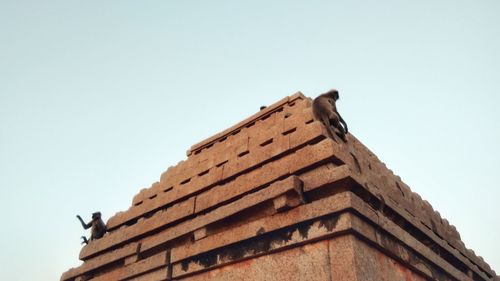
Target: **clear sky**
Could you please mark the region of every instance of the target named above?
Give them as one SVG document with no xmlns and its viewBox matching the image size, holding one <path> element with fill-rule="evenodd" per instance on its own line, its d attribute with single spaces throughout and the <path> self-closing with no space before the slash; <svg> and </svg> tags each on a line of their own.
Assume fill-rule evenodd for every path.
<svg viewBox="0 0 500 281">
<path fill-rule="evenodd" d="M 500 271 L 500 186 L 498 178 L 500 167 L 500 91 L 500 1 L 409 1 L 405 0 L 355 1 L 57 1 L 0 0 L 0 190 L 2 221 L 0 228 L 0 280 L 58 280 L 63 271 L 79 264 L 80 236 L 86 234 L 74 216 L 79 213 L 88 221 L 92 212 L 100 210 L 106 219 L 116 212 L 126 210 L 136 192 L 158 180 L 162 172 L 182 159 L 190 146 L 236 123 L 259 109 L 299 90 L 311 98 L 333 87 L 340 90 L 339 110 L 353 133 L 412 188 L 457 227 L 466 245 L 484 258 L 495 270 Z"/>
</svg>

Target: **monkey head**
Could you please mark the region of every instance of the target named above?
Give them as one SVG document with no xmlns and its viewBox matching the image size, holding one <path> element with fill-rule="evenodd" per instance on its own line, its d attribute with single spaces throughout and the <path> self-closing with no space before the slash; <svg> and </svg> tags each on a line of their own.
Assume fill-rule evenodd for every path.
<svg viewBox="0 0 500 281">
<path fill-rule="evenodd" d="M 339 99 L 339 94 L 338 90 L 334 89 L 331 89 L 331 90 L 325 93 L 325 95 L 329 96 L 331 98 L 335 101 Z"/>
<path fill-rule="evenodd" d="M 101 218 L 101 213 L 99 212 L 94 212 L 92 215 L 92 219 L 97 219 Z"/>
</svg>

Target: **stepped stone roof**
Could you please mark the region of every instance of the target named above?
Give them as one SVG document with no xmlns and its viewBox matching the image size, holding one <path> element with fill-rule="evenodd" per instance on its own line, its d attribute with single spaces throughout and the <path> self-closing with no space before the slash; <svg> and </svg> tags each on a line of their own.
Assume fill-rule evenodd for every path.
<svg viewBox="0 0 500 281">
<path fill-rule="evenodd" d="M 149 188 L 141 190 L 133 199 L 130 209 L 115 214 L 107 222 L 108 233 L 102 238 L 91 242 L 82 248 L 79 258 L 84 262 L 78 267 L 69 269 L 61 277 L 62 281 L 88 280 L 333 280 L 499 280 L 495 273 L 485 261 L 464 245 L 456 228 L 445 219 L 389 169 L 368 149 L 350 133 L 346 143 L 336 137 L 330 138 L 324 125 L 313 118 L 310 99 L 299 92 L 275 103 L 226 130 L 192 146 L 187 153 L 187 159 L 170 168 Z"/>
</svg>

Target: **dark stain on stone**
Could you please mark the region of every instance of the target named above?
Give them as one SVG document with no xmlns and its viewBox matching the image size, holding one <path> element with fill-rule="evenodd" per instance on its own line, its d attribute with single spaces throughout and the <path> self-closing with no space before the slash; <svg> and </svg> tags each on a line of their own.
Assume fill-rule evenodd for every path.
<svg viewBox="0 0 500 281">
<path fill-rule="evenodd" d="M 321 219 L 320 222 L 320 227 L 325 227 L 328 231 L 332 231 L 336 226 L 340 217 L 339 215 L 334 215 Z"/>
<path fill-rule="evenodd" d="M 239 259 L 243 257 L 245 257 L 244 256 L 246 252 L 245 250 L 236 248 L 225 248 L 227 249 L 222 249 L 218 254 L 221 260 L 230 260 L 230 261 Z"/>
<path fill-rule="evenodd" d="M 280 242 L 285 243 L 289 242 L 292 238 L 293 232 L 293 230 L 289 229 L 285 231 L 281 237 Z"/>
<path fill-rule="evenodd" d="M 293 233 L 299 232 L 303 239 L 307 239 L 309 230 L 314 222 L 310 221 L 308 222 L 304 222 L 276 231 L 268 233 L 262 228 L 257 231 L 258 237 L 256 237 L 242 241 L 224 248 L 211 251 L 185 260 L 181 262 L 181 267 L 184 272 L 188 271 L 190 262 L 196 263 L 205 268 L 211 267 L 217 264 L 218 261 L 231 262 L 245 257 L 267 252 L 273 249 L 272 244 L 282 245 L 291 241 Z M 324 219 L 323 225 L 328 229 L 333 229 L 338 219 L 337 215 L 336 217 Z"/>
<path fill-rule="evenodd" d="M 209 267 L 215 265 L 217 262 L 217 255 L 214 255 L 209 252 L 204 254 L 199 255 L 196 259 L 190 259 L 182 261 L 181 266 L 181 267 L 183 271 L 188 271 L 189 267 L 189 263 L 192 261 L 197 263 L 203 266 L 204 267 Z"/>
<path fill-rule="evenodd" d="M 405 261 L 412 266 L 418 269 L 419 267 L 423 266 L 429 270 L 431 274 L 433 280 L 439 280 L 437 281 L 447 280 L 446 275 L 442 272 L 436 268 L 430 265 L 416 254 L 412 251 L 407 249 L 401 245 L 394 239 L 385 235 L 380 235 L 380 242 L 382 246 L 396 256 L 400 258 L 407 257 Z"/>
<path fill-rule="evenodd" d="M 181 262 L 181 267 L 184 272 L 186 272 L 189 268 L 189 260 L 185 260 Z"/>
<path fill-rule="evenodd" d="M 265 231 L 263 227 L 259 228 L 259 229 L 256 233 L 257 235 L 261 235 L 261 234 L 265 233 Z"/>
<path fill-rule="evenodd" d="M 433 266 L 432 266 L 424 260 L 415 254 L 411 252 L 410 251 L 409 259 L 410 259 L 409 263 L 417 268 L 419 268 L 417 266 L 418 264 L 422 265 L 428 269 L 431 273 L 433 280 L 444 281 L 449 280 L 449 279 L 445 273 L 440 270 L 440 269 Z"/>
<path fill-rule="evenodd" d="M 297 229 L 299 233 L 300 234 L 302 239 L 306 239 L 308 238 L 308 234 L 309 230 L 311 227 L 313 223 L 314 222 L 304 222 L 306 223 L 302 223 L 298 225 L 297 224 Z"/>
<path fill-rule="evenodd" d="M 401 256 L 401 252 L 400 245 L 392 239 L 385 235 L 381 235 L 380 240 L 381 243 L 383 247 L 387 249 L 398 256 Z"/>
<path fill-rule="evenodd" d="M 419 265 L 424 267 L 428 269 L 431 273 L 433 280 L 444 281 L 444 280 L 448 280 L 443 272 L 442 272 L 431 266 L 417 255 L 410 251 L 408 251 L 408 263 L 416 268 L 419 268 Z"/>
</svg>

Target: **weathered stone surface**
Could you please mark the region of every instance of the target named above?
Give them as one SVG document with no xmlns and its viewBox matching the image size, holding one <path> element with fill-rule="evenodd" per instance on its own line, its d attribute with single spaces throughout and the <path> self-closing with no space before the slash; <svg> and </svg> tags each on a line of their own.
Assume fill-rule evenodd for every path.
<svg viewBox="0 0 500 281">
<path fill-rule="evenodd" d="M 163 268 L 152 272 L 149 272 L 145 274 L 131 279 L 127 279 L 127 280 L 134 281 L 162 281 L 167 280 L 168 273 L 168 269 L 167 268 Z"/>
<path fill-rule="evenodd" d="M 283 106 L 289 102 L 299 98 L 300 99 L 302 98 L 300 93 L 298 93 L 293 96 L 285 98 L 281 100 L 261 111 L 253 115 L 233 126 L 197 144 L 193 145 L 187 154 L 189 156 L 193 153 L 200 151 L 204 148 L 217 140 L 222 139 L 228 135 L 232 134 L 236 131 L 243 127 L 248 127 L 250 124 L 255 123 L 255 120 L 268 115 L 277 109 Z"/>
<path fill-rule="evenodd" d="M 112 229 L 145 213 L 160 208 L 173 201 L 189 194 L 187 191 L 196 192 L 222 179 L 227 178 L 259 164 L 264 161 L 293 149 L 310 141 L 320 138 L 324 135 L 324 131 L 319 122 L 309 123 L 311 117 L 307 114 L 301 113 L 307 117 L 303 119 L 297 118 L 290 126 L 296 126 L 294 134 L 284 136 L 285 130 L 290 130 L 281 126 L 271 126 L 272 130 L 268 129 L 256 131 L 254 127 L 254 135 L 250 138 L 247 133 L 243 133 L 245 129 L 240 130 L 235 140 L 233 135 L 226 140 L 227 145 L 212 152 L 213 156 L 221 159 L 205 158 L 200 168 L 200 164 L 194 165 L 191 170 L 196 170 L 196 175 L 188 176 L 190 169 L 179 167 L 170 168 L 159 183 L 155 183 L 150 189 L 144 189 L 133 199 L 133 205 L 129 211 L 123 212 L 118 216 L 112 217 L 108 222 L 108 229 Z M 276 123 L 276 118 L 268 118 L 263 121 L 264 125 L 255 125 L 259 127 L 268 126 Z M 211 171 L 222 164 L 223 175 L 215 174 Z M 197 162 L 188 160 L 178 163 L 183 166 Z M 160 191 L 175 190 L 166 196 Z M 293 147 L 289 147 L 290 137 L 294 138 Z M 203 178 L 205 172 L 211 179 Z M 257 147 L 251 143 L 258 143 Z M 296 139 L 294 135 L 300 135 Z M 298 128 L 299 133 L 295 134 Z M 272 141 L 267 145 L 267 141 Z"/>
<path fill-rule="evenodd" d="M 193 244 L 177 247 L 172 249 L 172 262 L 177 262 L 192 256 L 198 255 L 215 249 L 251 238 L 257 235 L 261 235 L 313 219 L 345 210 L 351 206 L 351 196 L 347 193 L 343 193 L 331 197 L 316 201 L 313 203 L 301 206 L 291 210 L 286 213 L 282 213 L 260 219 L 241 226 L 236 227 L 226 231 L 224 236 L 216 235 L 210 236 Z M 328 231 L 339 231 L 347 229 L 347 225 L 339 223 L 339 219 L 334 226 L 333 224 Z M 311 238 L 316 238 L 326 233 L 321 233 Z"/>
<path fill-rule="evenodd" d="M 377 280 L 398 281 L 406 280 L 421 281 L 428 280 L 428 278 L 421 275 L 410 269 L 406 266 L 374 248 L 369 246 L 365 243 L 351 235 L 350 248 L 354 257 L 354 271 L 356 275 L 354 280 Z M 444 279 L 438 279 L 441 280 L 454 280 L 445 276 Z"/>
<path fill-rule="evenodd" d="M 140 275 L 144 273 L 167 265 L 167 253 L 163 252 L 145 259 L 137 261 L 136 262 L 106 273 L 92 279 L 90 280 L 93 281 L 119 280 L 124 280 L 136 276 Z"/>
<path fill-rule="evenodd" d="M 352 236 L 342 236 L 335 239 L 331 239 L 328 244 L 329 258 L 332 280 L 347 280 L 351 281 L 358 280 L 356 274 L 356 269 L 355 256 Z"/>
<path fill-rule="evenodd" d="M 123 259 L 136 253 L 137 243 L 131 243 L 123 247 L 115 250 L 109 251 L 97 257 L 95 257 L 83 263 L 84 264 L 77 268 L 73 268 L 69 270 L 62 275 L 61 280 L 69 280 L 83 274 L 112 263 L 118 260 Z"/>
<path fill-rule="evenodd" d="M 169 189 L 156 197 L 155 200 L 151 200 L 144 202 L 137 206 L 134 206 L 126 212 L 121 212 L 108 220 L 108 229 L 114 229 L 130 221 L 138 218 L 151 211 L 158 210 L 172 202 L 188 196 L 193 193 L 198 192 L 204 188 L 206 188 L 221 180 L 222 176 L 223 167 L 217 167 L 210 169 L 209 173 L 202 176 L 203 180 L 194 179 L 192 183 L 175 188 Z"/>
<path fill-rule="evenodd" d="M 134 197 L 130 208 L 111 217 L 107 222 L 108 234 L 83 248 L 80 254 L 83 264 L 64 273 L 62 280 L 307 280 L 498 280 L 496 274 L 483 259 L 465 247 L 456 228 L 410 188 L 368 149 L 351 134 L 347 134 L 347 142 L 329 138 L 325 126 L 313 117 L 310 100 L 299 93 L 283 99 L 228 129 L 191 147 L 188 158 L 169 168 L 151 187 L 143 189 Z"/>
<path fill-rule="evenodd" d="M 326 281 L 333 280 L 329 268 L 328 242 L 324 241 L 306 245 L 286 251 L 263 256 L 222 267 L 211 271 L 188 277 L 179 279 L 180 280 L 228 280 L 267 280 L 274 281 L 311 280 Z"/>
<path fill-rule="evenodd" d="M 167 242 L 182 235 L 193 231 L 204 226 L 230 216 L 261 203 L 274 198 L 287 192 L 295 190 L 295 184 L 296 180 L 293 176 L 281 181 L 277 182 L 267 188 L 248 195 L 239 200 L 233 202 L 218 208 L 204 215 L 201 215 L 193 219 L 155 235 L 145 238 L 142 242 L 141 252 L 152 248 Z"/>
<path fill-rule="evenodd" d="M 80 253 L 80 259 L 85 259 L 115 245 L 118 245 L 139 236 L 155 230 L 180 218 L 186 217 L 194 212 L 194 198 L 191 198 L 166 210 L 155 213 L 153 216 L 124 229 L 120 231 L 114 232 L 100 239 L 94 241 L 83 248 Z"/>
<path fill-rule="evenodd" d="M 235 197 L 259 187 L 279 178 L 327 159 L 333 155 L 332 144 L 330 140 L 325 140 L 317 144 L 308 146 L 301 149 L 299 154 L 291 154 L 264 165 L 260 168 L 252 171 L 224 185 L 220 185 L 213 188 L 207 192 L 201 194 L 197 197 L 196 212 L 199 212 L 217 204 Z M 305 155 L 314 155 L 314 157 L 309 157 L 301 158 Z"/>
<path fill-rule="evenodd" d="M 194 239 L 195 241 L 205 238 L 207 235 L 207 228 L 205 227 L 201 227 L 203 228 L 200 228 L 194 231 Z"/>
</svg>

